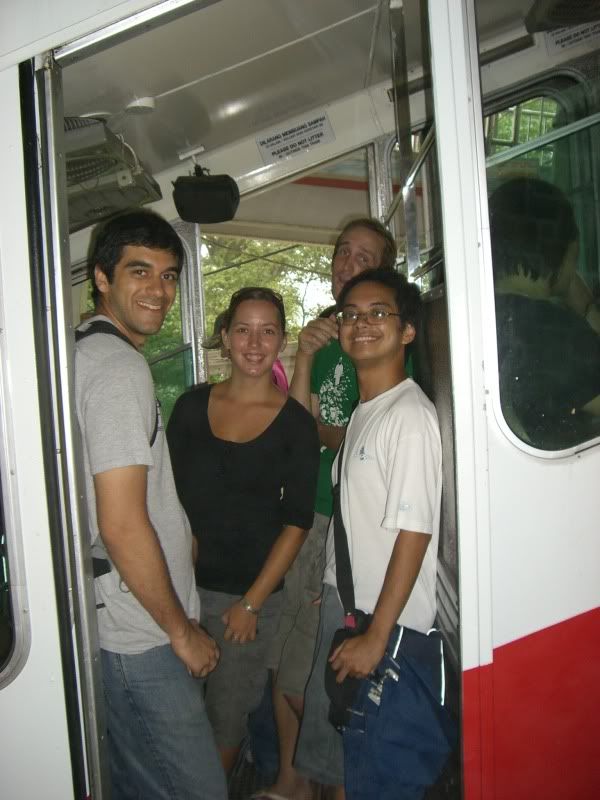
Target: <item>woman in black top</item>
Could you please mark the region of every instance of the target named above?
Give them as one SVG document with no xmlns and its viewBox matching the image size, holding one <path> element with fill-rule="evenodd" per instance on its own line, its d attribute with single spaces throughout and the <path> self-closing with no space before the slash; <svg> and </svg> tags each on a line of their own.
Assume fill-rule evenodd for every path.
<svg viewBox="0 0 600 800">
<path fill-rule="evenodd" d="M 202 622 L 221 647 L 220 663 L 207 680 L 206 704 L 225 769 L 234 765 L 245 730 L 248 713 L 260 702 L 267 676 L 267 652 L 278 625 L 284 576 L 295 558 L 312 523 L 319 455 L 318 438 L 314 419 L 298 402 L 283 395 L 271 381 L 271 366 L 285 345 L 285 314 L 281 297 L 267 288 L 245 288 L 232 296 L 222 337 L 232 363 L 231 378 L 219 384 L 199 386 L 181 396 L 175 405 L 167 431 L 177 490 L 198 542 L 196 577 L 202 601 Z"/>
</svg>

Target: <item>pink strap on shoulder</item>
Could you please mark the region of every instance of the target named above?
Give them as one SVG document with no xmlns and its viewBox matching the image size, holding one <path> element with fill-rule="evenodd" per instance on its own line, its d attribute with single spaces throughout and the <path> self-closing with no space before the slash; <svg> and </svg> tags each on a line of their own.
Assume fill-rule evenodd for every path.
<svg viewBox="0 0 600 800">
<path fill-rule="evenodd" d="M 285 370 L 280 359 L 276 359 L 272 366 L 272 379 L 277 388 L 285 394 L 288 394 L 289 385 Z"/>
</svg>

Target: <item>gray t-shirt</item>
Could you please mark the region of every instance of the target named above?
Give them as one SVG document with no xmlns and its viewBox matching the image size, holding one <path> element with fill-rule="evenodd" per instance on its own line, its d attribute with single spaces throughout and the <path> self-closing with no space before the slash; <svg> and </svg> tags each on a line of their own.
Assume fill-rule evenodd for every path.
<svg viewBox="0 0 600 800">
<path fill-rule="evenodd" d="M 151 448 L 150 443 L 156 420 L 156 403 L 152 377 L 145 359 L 134 347 L 113 335 L 100 333 L 89 336 L 77 343 L 75 353 L 75 389 L 77 414 L 82 435 L 90 543 L 94 557 L 106 558 L 106 552 L 99 536 L 93 480 L 95 474 L 130 465 L 148 465 L 147 494 L 148 513 L 162 547 L 175 590 L 189 618 L 199 619 L 199 601 L 196 589 L 191 556 L 191 532 L 189 523 L 177 497 L 163 424 L 160 418 L 156 438 Z M 114 568 L 95 580 L 96 602 L 104 605 L 98 609 L 100 647 L 113 652 L 135 654 L 169 642 L 167 636 L 130 592 Z M 93 319 L 108 319 L 100 316 Z"/>
</svg>

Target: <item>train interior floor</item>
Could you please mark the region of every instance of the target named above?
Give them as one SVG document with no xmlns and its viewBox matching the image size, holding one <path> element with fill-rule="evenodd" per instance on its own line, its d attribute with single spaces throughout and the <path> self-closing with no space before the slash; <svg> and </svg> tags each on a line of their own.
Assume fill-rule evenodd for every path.
<svg viewBox="0 0 600 800">
<path fill-rule="evenodd" d="M 256 769 L 249 746 L 246 744 L 243 748 L 235 768 L 230 775 L 229 784 L 229 800 L 250 800 L 253 794 L 270 785 L 274 781 L 274 776 L 262 776 Z M 450 758 L 442 775 L 436 784 L 427 791 L 424 800 L 461 800 L 460 763 L 459 752 L 454 752 Z M 312 800 L 334 800 L 332 787 L 314 787 Z"/>
</svg>

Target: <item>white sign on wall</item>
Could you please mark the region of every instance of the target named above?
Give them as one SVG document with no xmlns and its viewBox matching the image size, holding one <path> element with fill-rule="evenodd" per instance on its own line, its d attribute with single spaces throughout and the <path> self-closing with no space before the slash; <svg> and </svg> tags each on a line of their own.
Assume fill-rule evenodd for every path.
<svg viewBox="0 0 600 800">
<path fill-rule="evenodd" d="M 264 163 L 271 164 L 290 157 L 300 152 L 305 152 L 318 145 L 335 141 L 335 136 L 326 111 L 321 111 L 299 119 L 284 127 L 275 128 L 257 138 L 257 145 Z"/>
<path fill-rule="evenodd" d="M 546 45 L 549 55 L 554 55 L 572 47 L 585 43 L 591 43 L 600 39 L 600 22 L 574 26 L 565 26 L 546 33 Z"/>
</svg>

